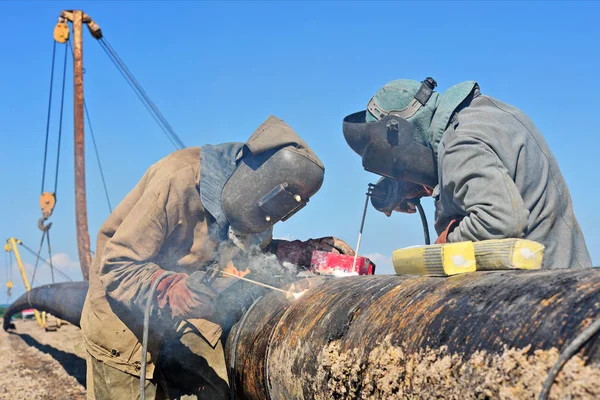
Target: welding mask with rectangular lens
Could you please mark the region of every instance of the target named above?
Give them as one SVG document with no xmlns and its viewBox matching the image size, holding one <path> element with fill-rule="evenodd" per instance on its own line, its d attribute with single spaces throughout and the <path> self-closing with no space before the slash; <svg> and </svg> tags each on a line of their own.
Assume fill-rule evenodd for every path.
<svg viewBox="0 0 600 400">
<path fill-rule="evenodd" d="M 361 111 L 347 116 L 343 122 L 343 131 L 346 141 L 354 151 L 362 157 L 362 164 L 366 170 L 385 177 L 412 182 L 432 187 L 437 184 L 436 164 L 433 151 L 428 147 L 416 142 L 413 136 L 412 128 L 409 122 L 405 119 L 395 115 L 388 115 L 375 122 L 365 122 L 366 111 Z"/>
<path fill-rule="evenodd" d="M 263 232 L 279 221 L 287 220 L 307 204 L 309 200 L 321 187 L 324 176 L 324 169 L 319 165 L 293 148 L 289 146 L 253 155 L 249 151 L 239 160 L 236 170 L 225 185 L 222 195 L 223 209 L 230 224 L 237 231 L 247 233 Z"/>
</svg>

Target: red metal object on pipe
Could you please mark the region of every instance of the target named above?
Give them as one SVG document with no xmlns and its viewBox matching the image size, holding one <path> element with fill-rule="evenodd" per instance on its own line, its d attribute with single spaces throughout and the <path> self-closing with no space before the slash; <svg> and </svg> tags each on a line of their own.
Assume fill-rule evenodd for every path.
<svg viewBox="0 0 600 400">
<path fill-rule="evenodd" d="M 375 272 L 375 264 L 369 259 L 358 255 L 355 266 L 354 263 L 354 256 L 350 256 L 346 255 L 329 252 L 315 250 L 312 254 L 310 270 L 321 275 L 373 275 Z"/>
</svg>

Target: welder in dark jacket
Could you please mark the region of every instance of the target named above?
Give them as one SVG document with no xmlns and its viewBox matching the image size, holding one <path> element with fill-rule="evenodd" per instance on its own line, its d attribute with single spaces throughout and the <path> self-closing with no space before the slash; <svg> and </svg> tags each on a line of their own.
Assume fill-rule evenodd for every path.
<svg viewBox="0 0 600 400">
<path fill-rule="evenodd" d="M 520 109 L 480 93 L 477 82 L 467 81 L 451 87 L 443 95 L 434 91 L 436 84 L 431 77 L 424 81 L 398 80 L 388 83 L 371 98 L 365 111 L 349 115 L 344 121 L 344 132 L 347 142 L 362 158 L 365 169 L 386 177 L 381 181 L 385 187 L 394 187 L 395 205 L 381 210 L 389 214 L 393 211 L 415 212 L 410 200 L 433 194 L 436 209 L 435 228 L 439 235 L 438 243 L 510 238 L 526 238 L 545 245 L 543 268 L 591 268 L 591 261 L 582 232 L 575 217 L 569 191 L 555 159 L 546 142 L 531 120 Z"/>
<path fill-rule="evenodd" d="M 208 399 L 229 398 L 228 380 L 221 341 L 223 311 L 229 304 L 218 304 L 222 295 L 238 280 L 220 276 L 210 285 L 206 283 L 207 266 L 214 264 L 231 273 L 241 275 L 254 272 L 237 263 L 237 255 L 253 248 L 272 253 L 282 262 L 286 261 L 304 267 L 308 266 L 313 249 L 354 254 L 343 241 L 331 237 L 299 242 L 272 240 L 272 227 L 276 222 L 287 219 L 303 207 L 323 184 L 324 166 L 306 143 L 283 121 L 271 115 L 245 143 L 233 143 L 184 149 L 171 154 L 150 167 L 137 185 L 117 207 L 100 229 L 90 277 L 89 289 L 81 321 L 88 353 L 88 399 L 129 399 L 138 397 L 141 356 L 148 360 L 146 398 L 174 398 L 186 394 Z M 142 317 L 152 283 L 167 271 L 177 272 L 159 282 L 156 299 L 159 309 L 159 318 L 152 321 L 148 354 L 141 354 Z"/>
</svg>

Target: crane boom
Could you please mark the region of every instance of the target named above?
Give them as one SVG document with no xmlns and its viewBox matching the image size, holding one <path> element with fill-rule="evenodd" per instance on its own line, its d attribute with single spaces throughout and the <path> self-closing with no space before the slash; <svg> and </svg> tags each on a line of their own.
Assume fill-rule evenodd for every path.
<svg viewBox="0 0 600 400">
<path fill-rule="evenodd" d="M 28 292 L 31 290 L 31 287 L 25 271 L 24 267 L 18 248 L 17 244 L 21 244 L 21 241 L 15 238 L 9 238 L 6 242 L 5 247 L 5 251 L 9 252 L 12 251 L 14 252 L 16 261 L 20 271 L 25 287 Z M 34 314 L 37 322 L 41 327 L 45 327 L 45 313 L 40 314 L 39 310 L 34 310 Z"/>
</svg>

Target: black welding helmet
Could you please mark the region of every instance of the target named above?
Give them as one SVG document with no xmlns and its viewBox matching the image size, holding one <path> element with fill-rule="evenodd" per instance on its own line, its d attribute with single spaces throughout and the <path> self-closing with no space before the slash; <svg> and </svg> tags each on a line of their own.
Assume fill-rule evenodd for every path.
<svg viewBox="0 0 600 400">
<path fill-rule="evenodd" d="M 437 86 L 433 78 L 428 78 L 422 82 L 400 80 L 392 82 L 395 86 L 387 85 L 370 100 L 366 110 L 348 115 L 343 122 L 343 131 L 346 141 L 353 150 L 362 157 L 362 164 L 366 170 L 385 177 L 417 183 L 433 187 L 437 184 L 437 180 L 435 156 L 428 142 L 426 133 L 434 113 L 438 94 L 432 90 Z M 388 104 L 380 105 L 381 99 L 392 99 L 403 106 L 394 108 Z M 396 89 L 394 93 L 390 94 L 391 89 Z"/>
<path fill-rule="evenodd" d="M 310 148 L 288 124 L 271 115 L 251 136 L 237 157 L 235 171 L 225 185 L 222 194 L 223 210 L 232 228 L 238 232 L 247 233 L 263 232 L 279 221 L 285 221 L 306 205 L 311 197 L 320 189 L 324 178 L 324 168 L 322 163 Z"/>
</svg>

